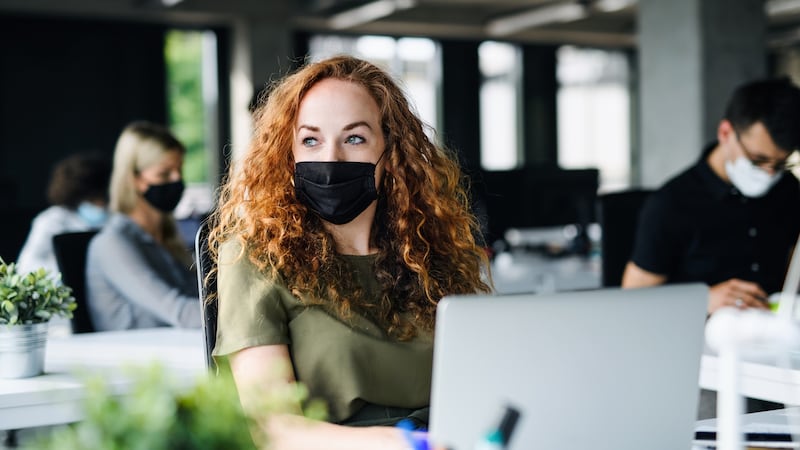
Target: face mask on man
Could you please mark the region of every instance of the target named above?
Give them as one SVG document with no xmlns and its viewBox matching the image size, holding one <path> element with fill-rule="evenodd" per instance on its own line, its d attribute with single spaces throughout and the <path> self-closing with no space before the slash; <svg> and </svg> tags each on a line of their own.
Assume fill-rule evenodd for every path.
<svg viewBox="0 0 800 450">
<path fill-rule="evenodd" d="M 374 177 L 376 165 L 371 163 L 361 162 L 327 161 L 322 162 L 296 162 L 294 176 L 295 190 L 298 200 L 327 221 L 339 225 L 350 222 L 365 210 L 377 197 Z"/>
<path fill-rule="evenodd" d="M 142 195 L 148 203 L 161 212 L 168 213 L 173 211 L 181 199 L 184 189 L 184 184 L 182 180 L 161 184 L 149 185 L 147 190 Z"/>
<path fill-rule="evenodd" d="M 728 177 L 734 186 L 746 197 L 756 198 L 764 196 L 769 190 L 773 186 L 779 181 L 783 174 L 783 171 L 776 171 L 773 175 L 757 166 L 744 156 L 740 156 L 733 161 L 729 160 L 725 162 L 725 167 Z"/>
<path fill-rule="evenodd" d="M 83 202 L 78 205 L 77 210 L 78 215 L 92 228 L 99 228 L 104 224 L 108 216 L 107 212 L 104 208 L 89 202 Z"/>
</svg>

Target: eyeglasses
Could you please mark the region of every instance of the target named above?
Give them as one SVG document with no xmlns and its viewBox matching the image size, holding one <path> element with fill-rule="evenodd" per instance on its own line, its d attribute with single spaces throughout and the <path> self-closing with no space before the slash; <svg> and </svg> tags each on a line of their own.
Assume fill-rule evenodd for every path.
<svg viewBox="0 0 800 450">
<path fill-rule="evenodd" d="M 800 167 L 800 163 L 797 161 L 787 161 L 791 156 L 791 154 L 786 158 L 781 161 L 776 161 L 772 159 L 756 155 L 745 146 L 740 137 L 739 132 L 735 132 L 736 138 L 746 158 L 754 165 L 763 169 L 769 169 L 775 171 L 782 171 L 786 170 L 790 171 Z"/>
</svg>

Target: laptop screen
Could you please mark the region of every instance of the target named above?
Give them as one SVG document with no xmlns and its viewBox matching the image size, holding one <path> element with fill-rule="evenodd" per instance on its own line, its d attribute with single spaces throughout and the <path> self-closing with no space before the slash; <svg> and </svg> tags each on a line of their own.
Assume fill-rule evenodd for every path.
<svg viewBox="0 0 800 450">
<path fill-rule="evenodd" d="M 693 437 L 697 407 L 699 370 L 704 341 L 703 336 L 708 288 L 700 283 L 628 290 L 607 289 L 539 295 L 521 294 L 506 296 L 456 296 L 444 298 L 438 307 L 434 351 L 430 431 L 433 442 L 456 449 L 469 449 L 494 427 L 507 404 L 520 412 L 509 449 L 609 450 L 689 448 Z"/>
</svg>

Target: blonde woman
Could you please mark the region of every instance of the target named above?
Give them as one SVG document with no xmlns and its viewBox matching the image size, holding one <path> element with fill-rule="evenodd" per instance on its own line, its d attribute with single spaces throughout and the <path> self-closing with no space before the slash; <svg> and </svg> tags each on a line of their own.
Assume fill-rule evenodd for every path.
<svg viewBox="0 0 800 450">
<path fill-rule="evenodd" d="M 394 424 L 403 419 L 425 428 L 430 392 L 434 319 L 438 301 L 446 295 L 490 290 L 480 276 L 487 263 L 483 249 L 475 240 L 479 226 L 470 212 L 463 177 L 453 155 L 431 142 L 398 86 L 380 68 L 359 59 L 343 56 L 311 64 L 277 84 L 257 114 L 257 132 L 239 171 L 233 173 L 224 190 L 210 244 L 218 259 L 218 329 L 215 356 L 228 360 L 245 409 L 264 420 L 272 449 L 410 449 Z M 310 423 L 291 415 L 260 416 L 258 396 L 298 380 L 308 386 L 311 396 L 328 402 L 330 423 Z"/>
<path fill-rule="evenodd" d="M 191 260 L 177 233 L 177 228 L 172 213 L 183 193 L 182 167 L 185 148 L 165 127 L 148 122 L 134 122 L 124 129 L 116 144 L 110 188 L 110 209 L 114 214 L 89 246 L 86 271 L 88 304 L 94 325 L 97 330 L 113 330 L 165 326 L 200 327 L 200 313 L 195 274 L 190 270 Z"/>
</svg>

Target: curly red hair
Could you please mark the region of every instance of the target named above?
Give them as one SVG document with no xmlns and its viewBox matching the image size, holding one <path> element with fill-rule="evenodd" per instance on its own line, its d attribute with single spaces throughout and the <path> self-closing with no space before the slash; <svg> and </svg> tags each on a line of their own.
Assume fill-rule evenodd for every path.
<svg viewBox="0 0 800 450">
<path fill-rule="evenodd" d="M 475 239 L 480 235 L 478 224 L 470 210 L 465 178 L 453 154 L 431 142 L 420 119 L 416 116 L 399 87 L 386 73 L 371 63 L 350 56 L 340 56 L 307 65 L 274 86 L 265 102 L 256 113 L 256 130 L 249 149 L 237 170 L 232 169 L 221 192 L 220 205 L 215 216 L 216 225 L 210 232 L 210 249 L 215 257 L 220 244 L 231 239 L 238 239 L 250 260 L 270 277 L 280 276 L 292 293 L 307 303 L 322 304 L 346 318 L 353 310 L 365 314 L 398 339 L 408 339 L 416 334 L 417 328 L 432 330 L 437 302 L 445 295 L 484 292 L 491 290 L 481 274 L 488 275 L 488 263 L 485 251 Z M 376 262 L 376 273 L 382 290 L 380 303 L 368 302 L 350 274 L 353 270 L 336 253 L 333 238 L 324 228 L 321 220 L 296 199 L 293 184 L 294 164 L 292 146 L 299 107 L 304 96 L 315 83 L 328 78 L 344 80 L 363 86 L 378 104 L 386 145 L 377 211 L 371 238 L 379 252 Z"/>
</svg>

